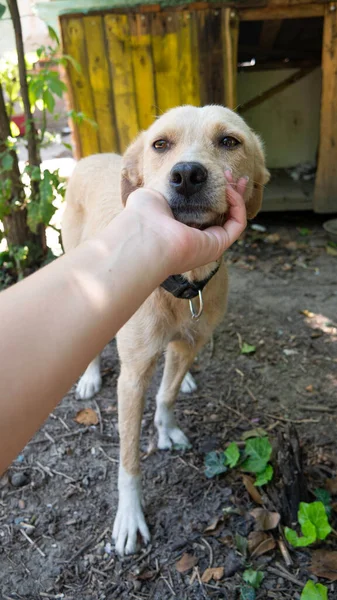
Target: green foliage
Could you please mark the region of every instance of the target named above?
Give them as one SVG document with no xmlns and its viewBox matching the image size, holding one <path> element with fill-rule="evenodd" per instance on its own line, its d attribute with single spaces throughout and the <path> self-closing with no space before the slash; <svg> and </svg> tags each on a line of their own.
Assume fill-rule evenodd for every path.
<svg viewBox="0 0 337 600">
<path fill-rule="evenodd" d="M 255 571 L 252 569 L 246 569 L 243 573 L 243 577 L 244 581 L 255 589 L 259 588 L 264 578 L 264 573 L 260 571 Z"/>
<path fill-rule="evenodd" d="M 328 518 L 330 517 L 332 512 L 331 501 L 331 494 L 325 489 L 321 488 L 317 488 L 314 492 L 315 496 L 316 496 L 317 500 L 322 502 L 325 508 L 326 513 Z"/>
<path fill-rule="evenodd" d="M 300 538 L 295 531 L 287 527 L 285 529 L 285 535 L 288 542 L 295 547 L 304 547 L 313 543 L 317 540 L 324 540 L 332 530 L 329 524 L 325 508 L 323 503 L 319 501 L 311 503 L 300 503 L 298 514 L 298 520 L 301 527 L 302 536 Z"/>
<path fill-rule="evenodd" d="M 0 20 L 4 14 L 6 10 L 6 6 L 2 4 L 0 4 Z"/>
<path fill-rule="evenodd" d="M 215 476 L 223 473 L 227 471 L 227 466 L 225 466 L 225 459 L 223 451 L 221 453 L 213 451 L 207 454 L 205 460 L 205 474 L 207 478 L 211 478 Z"/>
<path fill-rule="evenodd" d="M 232 442 L 227 448 L 224 452 L 226 463 L 230 468 L 234 468 L 237 464 L 240 458 L 240 452 L 238 447 L 236 443 Z"/>
<path fill-rule="evenodd" d="M 328 591 L 327 587 L 319 583 L 315 584 L 312 580 L 309 580 L 304 587 L 301 595 L 300 600 L 328 600 Z"/>
<path fill-rule="evenodd" d="M 254 484 L 256 486 L 262 486 L 272 480 L 273 476 L 273 467 L 269 464 L 267 464 L 267 465 L 263 471 L 257 474 L 256 480 Z"/>
<path fill-rule="evenodd" d="M 256 346 L 248 344 L 249 343 L 243 342 L 241 349 L 241 354 L 247 354 L 254 353 L 256 350 Z"/>
<path fill-rule="evenodd" d="M 47 169 L 40 173 L 40 169 L 37 167 L 33 167 L 31 174 L 32 180 L 39 182 L 39 194 L 36 200 L 28 203 L 27 207 L 28 217 L 28 226 L 35 234 L 38 226 L 41 223 L 48 225 L 56 209 L 53 202 L 58 194 L 63 197 L 65 192 L 65 183 L 60 179 L 58 171 L 52 173 Z"/>
<path fill-rule="evenodd" d="M 267 437 L 261 438 L 251 438 L 247 440 L 244 453 L 247 458 L 246 459 L 241 466 L 244 471 L 256 473 L 261 473 L 265 470 L 272 453 L 272 448 Z"/>
</svg>

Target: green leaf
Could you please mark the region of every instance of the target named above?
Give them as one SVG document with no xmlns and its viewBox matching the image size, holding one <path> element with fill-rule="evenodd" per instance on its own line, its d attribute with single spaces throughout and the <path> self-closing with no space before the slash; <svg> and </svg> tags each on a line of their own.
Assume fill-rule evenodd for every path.
<svg viewBox="0 0 337 600">
<path fill-rule="evenodd" d="M 1 161 L 2 167 L 4 171 L 10 171 L 12 168 L 14 160 L 12 155 L 8 153 L 6 153 L 3 157 Z"/>
<path fill-rule="evenodd" d="M 298 514 L 298 520 L 301 526 L 303 537 L 298 537 L 295 531 L 285 527 L 285 536 L 289 543 L 296 547 L 303 547 L 315 542 L 317 539 L 322 540 L 326 538 L 332 530 L 329 524 L 325 508 L 323 503 L 319 501 L 311 503 L 300 503 Z"/>
<path fill-rule="evenodd" d="M 60 44 L 60 42 L 58 36 L 56 32 L 52 27 L 48 25 L 48 33 L 50 38 L 58 45 Z"/>
<path fill-rule="evenodd" d="M 241 354 L 247 354 L 254 353 L 256 350 L 256 346 L 248 344 L 249 343 L 243 342 L 241 349 Z"/>
<path fill-rule="evenodd" d="M 68 60 L 74 68 L 78 73 L 81 73 L 81 67 L 79 63 L 70 55 L 66 54 L 63 54 L 62 59 L 62 65 L 63 63 L 65 67 Z"/>
<path fill-rule="evenodd" d="M 331 494 L 326 490 L 322 488 L 317 488 L 314 492 L 315 495 L 317 499 L 318 500 L 322 502 L 325 508 L 326 513 L 328 517 L 328 519 L 331 515 L 332 510 L 331 505 Z"/>
<path fill-rule="evenodd" d="M 298 515 L 298 519 L 300 524 L 302 528 L 303 534 L 306 535 L 304 528 L 309 521 L 315 526 L 317 539 L 324 540 L 329 534 L 332 530 L 329 524 L 325 508 L 323 503 L 319 501 L 309 503 L 300 503 Z"/>
<path fill-rule="evenodd" d="M 47 109 L 50 113 L 53 113 L 55 106 L 55 100 L 52 93 L 48 90 L 45 90 L 43 93 L 43 101 Z"/>
<path fill-rule="evenodd" d="M 269 463 L 264 470 L 257 474 L 257 476 L 256 480 L 254 484 L 256 486 L 262 486 L 272 480 L 273 474 L 273 468 Z"/>
<path fill-rule="evenodd" d="M 226 458 L 226 464 L 231 468 L 235 467 L 238 462 L 240 458 L 240 452 L 238 447 L 236 443 L 232 442 L 227 448 L 224 452 L 224 454 Z"/>
<path fill-rule="evenodd" d="M 214 451 L 207 454 L 205 460 L 205 474 L 207 478 L 211 478 L 227 471 L 227 467 L 225 465 L 225 460 L 224 453 L 219 453 Z"/>
<path fill-rule="evenodd" d="M 328 588 L 320 583 L 315 584 L 313 581 L 309 580 L 304 587 L 301 595 L 300 600 L 328 600 Z"/>
<path fill-rule="evenodd" d="M 254 589 L 254 588 L 249 585 L 245 585 L 241 588 L 240 599 L 241 600 L 255 600 L 256 598 L 256 593 Z"/>
<path fill-rule="evenodd" d="M 235 542 L 237 550 L 238 550 L 243 557 L 246 557 L 247 554 L 248 542 L 247 538 L 237 533 L 235 535 Z"/>
<path fill-rule="evenodd" d="M 243 577 L 244 581 L 250 585 L 255 589 L 259 588 L 264 578 L 264 573 L 260 571 L 255 571 L 252 569 L 246 569 L 243 573 Z"/>
<path fill-rule="evenodd" d="M 310 234 L 311 232 L 311 230 L 307 228 L 303 228 L 305 227 L 299 229 L 299 232 L 301 236 L 306 236 Z"/>
<path fill-rule="evenodd" d="M 60 98 L 64 95 L 63 94 L 67 89 L 66 85 L 59 79 L 50 79 L 49 82 L 49 89 Z"/>
<path fill-rule="evenodd" d="M 2 4 L 0 4 L 0 20 L 4 14 L 6 10 L 6 6 Z"/>
<path fill-rule="evenodd" d="M 248 439 L 245 448 L 245 452 L 246 459 L 242 465 L 242 470 L 255 473 L 260 473 L 264 471 L 271 456 L 272 452 L 272 447 L 267 437 L 261 438 L 254 438 Z"/>
</svg>

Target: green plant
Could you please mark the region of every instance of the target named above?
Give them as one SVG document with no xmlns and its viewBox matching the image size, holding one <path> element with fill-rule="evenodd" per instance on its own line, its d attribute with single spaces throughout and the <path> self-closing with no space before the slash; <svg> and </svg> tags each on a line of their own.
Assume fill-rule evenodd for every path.
<svg viewBox="0 0 337 600">
<path fill-rule="evenodd" d="M 320 500 L 312 503 L 300 503 L 298 514 L 298 521 L 301 527 L 302 536 L 300 538 L 295 531 L 287 527 L 285 529 L 285 535 L 288 542 L 295 547 L 304 547 L 313 543 L 317 540 L 324 540 L 332 530 L 330 526 L 324 505 Z"/>
<path fill-rule="evenodd" d="M 315 584 L 313 581 L 309 580 L 304 587 L 301 595 L 300 600 L 328 600 L 328 592 L 327 587 L 319 583 Z"/>
</svg>

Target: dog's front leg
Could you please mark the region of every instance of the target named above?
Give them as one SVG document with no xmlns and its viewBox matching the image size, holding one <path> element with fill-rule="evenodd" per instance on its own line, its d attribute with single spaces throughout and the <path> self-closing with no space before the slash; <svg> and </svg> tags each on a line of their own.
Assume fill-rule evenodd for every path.
<svg viewBox="0 0 337 600">
<path fill-rule="evenodd" d="M 144 395 L 155 364 L 155 358 L 145 364 L 134 363 L 122 364 L 118 384 L 119 424 L 120 444 L 120 460 L 118 484 L 119 496 L 118 509 L 114 524 L 113 533 L 117 552 L 121 555 L 134 553 L 137 549 L 137 537 L 139 532 L 146 544 L 150 538 L 142 508 L 140 463 L 139 456 L 139 443 L 144 402 Z"/>
</svg>

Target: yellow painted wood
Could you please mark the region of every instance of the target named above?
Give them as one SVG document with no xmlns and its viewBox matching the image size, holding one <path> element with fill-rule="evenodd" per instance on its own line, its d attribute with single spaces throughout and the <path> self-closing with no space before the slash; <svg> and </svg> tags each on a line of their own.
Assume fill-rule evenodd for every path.
<svg viewBox="0 0 337 600">
<path fill-rule="evenodd" d="M 226 8 L 221 10 L 222 26 L 223 54 L 224 68 L 224 73 L 223 77 L 224 85 L 224 105 L 232 109 L 236 106 L 234 75 L 234 69 L 233 65 L 234 61 L 234 57 L 231 27 L 230 22 L 231 8 Z"/>
<path fill-rule="evenodd" d="M 106 54 L 105 35 L 104 31 L 103 20 L 101 16 L 87 16 L 83 18 L 88 56 L 88 69 L 93 98 L 98 129 L 99 146 L 101 152 L 118 152 L 118 143 L 114 119 L 114 113 L 110 80 L 109 67 Z"/>
<path fill-rule="evenodd" d="M 149 15 L 138 15 L 130 16 L 131 40 L 131 47 L 137 109 L 139 127 L 146 130 L 153 122 L 157 113 L 157 102 L 155 94 L 155 87 L 153 66 L 151 44 L 151 25 Z"/>
<path fill-rule="evenodd" d="M 129 143 L 134 139 L 137 134 L 139 129 L 137 113 L 136 98 L 132 63 L 131 42 L 129 23 L 127 15 L 109 14 L 104 17 L 105 28 L 108 45 L 108 55 L 112 78 L 112 84 L 114 101 L 116 124 L 118 135 L 120 152 L 124 152 Z"/>
<path fill-rule="evenodd" d="M 69 79 L 71 83 L 73 101 L 75 110 L 82 112 L 94 122 L 96 118 L 87 64 L 88 62 L 83 21 L 82 17 L 61 19 L 63 47 L 65 53 L 71 55 L 80 66 L 80 73 L 69 63 L 67 69 Z M 94 153 L 99 152 L 99 147 L 97 131 L 90 123 L 84 121 L 77 126 L 80 140 L 80 147 L 79 152 L 80 156 L 86 156 Z"/>
<path fill-rule="evenodd" d="M 178 14 L 178 60 L 179 76 L 180 102 L 183 104 L 190 104 L 196 106 L 200 106 L 199 73 L 199 54 L 197 40 L 197 25 L 195 20 L 189 11 L 184 11 Z"/>
<path fill-rule="evenodd" d="M 178 38 L 177 34 L 178 22 L 178 18 L 176 13 L 167 13 L 163 14 L 157 13 L 152 16 L 152 48 L 155 76 L 155 80 L 158 114 L 164 112 L 170 108 L 177 106 L 181 104 L 178 51 Z"/>
</svg>

